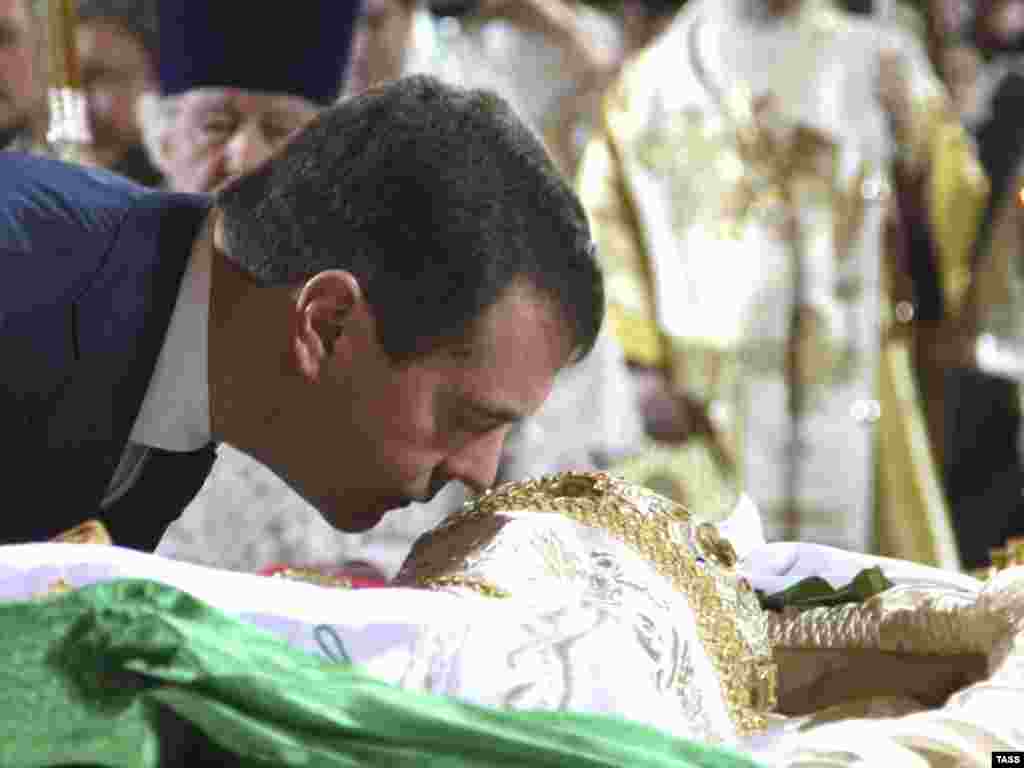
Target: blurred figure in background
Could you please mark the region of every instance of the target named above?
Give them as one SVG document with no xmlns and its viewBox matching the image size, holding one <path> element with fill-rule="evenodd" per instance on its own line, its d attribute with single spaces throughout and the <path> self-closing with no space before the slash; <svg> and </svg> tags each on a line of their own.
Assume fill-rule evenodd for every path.
<svg viewBox="0 0 1024 768">
<path fill-rule="evenodd" d="M 989 551 L 1024 531 L 1024 456 L 1021 451 L 1021 381 L 1024 376 L 1024 303 L 1022 275 L 1021 167 L 1024 160 L 1024 133 L 1020 125 L 1020 110 L 1024 100 L 1024 3 L 1020 0 L 979 0 L 965 24 L 964 39 L 975 47 L 979 60 L 971 101 L 963 116 L 977 140 L 981 162 L 992 180 L 992 194 L 984 215 L 974 255 L 978 277 L 970 302 L 970 317 L 977 340 L 976 354 L 971 364 L 953 372 L 947 406 L 949 424 L 946 477 L 954 515 L 962 522 L 965 565 L 976 567 L 988 564 Z"/>
<path fill-rule="evenodd" d="M 0 149 L 39 150 L 45 145 L 46 120 L 46 87 L 44 5 L 38 0 L 0 0 Z"/>
<path fill-rule="evenodd" d="M 749 492 L 762 512 L 768 538 L 818 542 L 860 551 L 876 550 L 956 568 L 958 555 L 917 395 L 908 339 L 914 336 L 915 302 L 885 227 L 895 199 L 920 198 L 944 312 L 958 318 L 969 282 L 969 249 L 986 191 L 985 178 L 922 46 L 898 26 L 848 14 L 824 0 L 691 0 L 666 32 L 625 67 L 606 100 L 605 133 L 587 149 L 579 182 L 605 265 L 612 325 L 643 383 L 649 432 L 677 449 L 632 476 L 642 482 L 674 472 L 675 496 L 699 508 L 706 493 Z M 711 478 L 724 491 L 694 489 Z"/>
<path fill-rule="evenodd" d="M 991 550 L 1001 546 L 1011 537 L 1024 535 L 1024 434 L 1021 405 L 1024 379 L 1024 164 L 1018 162 L 1015 175 L 1010 177 L 994 211 L 989 233 L 979 254 L 977 282 L 972 297 L 972 316 L 978 333 L 975 366 L 957 371 L 955 397 L 949 404 L 952 426 L 947 472 L 954 514 L 962 520 L 961 544 L 966 566 L 977 567 L 988 565 Z"/>
<path fill-rule="evenodd" d="M 346 94 L 356 94 L 375 84 L 415 73 L 431 74 L 466 87 L 492 89 L 504 96 L 544 141 L 559 167 L 570 177 L 574 172 L 582 144 L 580 137 L 596 108 L 598 98 L 617 67 L 621 43 L 618 25 L 612 17 L 576 0 L 481 0 L 477 2 L 436 4 L 446 18 L 438 21 L 427 0 L 367 0 L 353 44 L 353 57 Z"/>
<path fill-rule="evenodd" d="M 880 18 L 883 13 L 887 17 L 886 21 L 895 23 L 903 27 L 923 43 L 927 43 L 928 31 L 928 24 L 923 11 L 919 9 L 920 3 L 913 0 L 838 0 L 837 5 L 850 13 Z"/>
<path fill-rule="evenodd" d="M 86 98 L 86 113 L 92 140 L 83 161 L 119 173 L 143 185 L 160 186 L 163 177 L 150 161 L 143 144 L 137 108 L 141 95 L 158 89 L 157 74 L 158 39 L 155 0 L 82 0 L 78 5 L 76 40 L 82 85 Z"/>
<path fill-rule="evenodd" d="M 348 57 L 350 32 L 344 19 L 352 15 L 359 0 L 319 0 L 296 7 L 264 6 L 247 10 L 243 26 L 234 11 L 216 4 L 160 0 L 160 96 L 143 98 L 144 138 L 154 164 L 165 174 L 169 186 L 176 191 L 209 192 L 221 186 L 229 179 L 261 162 L 337 97 Z"/>
<path fill-rule="evenodd" d="M 980 159 L 992 182 L 993 192 L 985 221 L 990 221 L 994 210 L 1000 206 L 1011 179 L 1015 174 L 1017 161 L 1024 153 L 1024 132 L 1020 131 L 1019 109 L 1024 97 L 1024 0 L 979 0 L 967 32 L 982 60 L 976 74 L 976 94 L 972 108 L 966 112 L 965 117 L 978 142 Z"/>
</svg>

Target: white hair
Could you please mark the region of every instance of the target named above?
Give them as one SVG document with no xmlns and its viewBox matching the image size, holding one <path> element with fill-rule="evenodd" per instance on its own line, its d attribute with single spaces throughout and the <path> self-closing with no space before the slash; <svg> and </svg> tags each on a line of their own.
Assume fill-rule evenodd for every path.
<svg viewBox="0 0 1024 768">
<path fill-rule="evenodd" d="M 136 104 L 136 117 L 141 129 L 143 144 L 152 163 L 159 170 L 167 176 L 166 151 L 168 140 L 168 133 L 174 122 L 180 108 L 180 96 L 164 96 L 154 91 L 145 91 Z"/>
</svg>

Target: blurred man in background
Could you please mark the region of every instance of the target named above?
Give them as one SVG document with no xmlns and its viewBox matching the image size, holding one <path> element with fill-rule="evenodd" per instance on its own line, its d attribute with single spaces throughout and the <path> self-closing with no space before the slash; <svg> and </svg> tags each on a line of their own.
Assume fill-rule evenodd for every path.
<svg viewBox="0 0 1024 768">
<path fill-rule="evenodd" d="M 691 0 L 665 33 L 626 66 L 605 102 L 604 135 L 587 149 L 579 185 L 595 229 L 608 280 L 611 324 L 644 386 L 645 414 L 651 434 L 677 449 L 662 462 L 632 476 L 645 484 L 674 470 L 676 497 L 693 505 L 705 496 L 695 485 L 715 477 L 726 495 L 743 488 L 759 503 L 769 539 L 814 541 L 864 552 L 878 546 L 876 506 L 881 510 L 882 544 L 892 554 L 955 567 L 959 561 L 919 402 L 907 342 L 928 318 L 886 227 L 895 202 L 916 199 L 925 216 L 911 231 L 935 244 L 923 251 L 940 296 L 936 311 L 958 319 L 970 279 L 969 252 L 987 185 L 956 114 L 921 45 L 899 27 L 848 14 L 824 0 Z"/>
<path fill-rule="evenodd" d="M 143 94 L 158 89 L 157 74 L 158 36 L 155 3 L 148 0 L 84 0 L 78 4 L 78 20 L 75 37 L 83 90 L 86 98 L 86 113 L 91 139 L 82 161 L 112 170 L 146 186 L 159 186 L 163 177 L 150 161 L 143 144 L 137 105 Z"/>
<path fill-rule="evenodd" d="M 483 0 L 479 2 L 438 4 L 438 11 L 446 16 L 439 22 L 426 0 L 366 0 L 353 45 L 353 61 L 345 93 L 356 94 L 375 84 L 416 73 L 427 73 L 464 86 L 493 89 L 511 102 L 519 115 L 543 138 L 556 163 L 569 178 L 574 174 L 582 144 L 580 130 L 585 133 L 599 98 L 618 65 L 621 33 L 613 17 L 579 0 Z"/>
<path fill-rule="evenodd" d="M 227 180 L 260 163 L 337 98 L 349 55 L 350 28 L 344 20 L 354 14 L 359 0 L 319 1 L 284 10 L 279 5 L 254 7 L 246 11 L 244 25 L 240 25 L 235 11 L 217 3 L 161 1 L 160 6 L 160 96 L 143 99 L 143 113 L 146 145 L 156 166 L 163 172 L 170 187 L 176 191 L 209 192 L 223 185 Z"/>
</svg>

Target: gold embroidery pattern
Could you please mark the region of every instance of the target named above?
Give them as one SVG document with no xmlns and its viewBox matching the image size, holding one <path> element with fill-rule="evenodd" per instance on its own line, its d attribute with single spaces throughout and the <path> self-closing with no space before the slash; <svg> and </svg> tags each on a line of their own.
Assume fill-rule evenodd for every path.
<svg viewBox="0 0 1024 768">
<path fill-rule="evenodd" d="M 94 519 L 90 519 L 54 537 L 51 541 L 65 543 L 107 545 L 114 545 L 111 536 L 102 522 Z"/>
<path fill-rule="evenodd" d="M 449 532 L 458 538 L 460 524 L 514 512 L 555 513 L 583 525 L 605 531 L 638 554 L 688 600 L 697 619 L 697 633 L 716 670 L 731 719 L 740 733 L 752 733 L 765 727 L 764 712 L 776 706 L 776 673 L 766 622 L 753 590 L 738 577 L 734 569 L 736 554 L 711 524 L 696 525 L 687 510 L 666 498 L 603 473 L 567 473 L 497 487 L 466 503 L 415 545 L 395 583 L 413 583 L 430 588 L 453 583 L 451 569 L 461 567 L 461 554 L 457 562 L 432 560 L 418 555 L 431 549 L 431 541 Z M 480 592 L 501 591 L 496 585 L 479 583 L 467 585 Z"/>
<path fill-rule="evenodd" d="M 774 647 L 789 649 L 821 649 L 876 650 L 893 653 L 945 656 L 967 653 L 986 653 L 993 643 L 992 633 L 1000 629 L 1001 622 L 987 623 L 975 614 L 976 596 L 950 588 L 901 585 L 872 596 L 864 602 L 799 610 L 791 608 L 781 613 L 770 613 L 767 626 Z"/>
<path fill-rule="evenodd" d="M 509 592 L 484 579 L 464 576 L 457 574 L 453 574 L 436 577 L 420 584 L 434 591 L 452 587 L 465 587 L 486 597 L 506 598 L 510 596 Z"/>
<path fill-rule="evenodd" d="M 352 589 L 352 582 L 348 578 L 325 573 L 315 568 L 287 568 L 271 574 L 271 578 L 275 578 L 308 583 L 323 587 L 346 589 Z"/>
<path fill-rule="evenodd" d="M 672 228 L 681 241 L 690 229 L 700 226 L 722 240 L 739 239 L 752 219 L 770 228 L 795 253 L 803 253 L 812 241 L 829 241 L 839 274 L 832 296 L 847 308 L 859 303 L 863 289 L 847 258 L 865 217 L 864 181 L 869 170 L 863 165 L 850 183 L 843 185 L 838 176 L 838 146 L 824 133 L 805 125 L 792 125 L 788 131 L 772 130 L 767 126 L 779 122 L 769 101 L 750 102 L 746 110 L 732 109 L 747 116 L 742 123 L 739 117 L 718 127 L 694 109 L 664 114 L 649 125 L 635 152 L 640 163 L 666 181 L 672 203 Z M 796 347 L 799 381 L 808 394 L 849 380 L 858 364 L 858 353 L 851 340 L 837 345 L 818 309 L 808 306 L 800 308 L 804 318 Z M 762 344 L 743 351 L 746 362 L 766 370 L 780 370 L 790 352 L 787 345 Z M 801 215 L 800 211 L 817 211 L 820 215 Z M 764 300 L 775 302 L 774 292 Z"/>
</svg>

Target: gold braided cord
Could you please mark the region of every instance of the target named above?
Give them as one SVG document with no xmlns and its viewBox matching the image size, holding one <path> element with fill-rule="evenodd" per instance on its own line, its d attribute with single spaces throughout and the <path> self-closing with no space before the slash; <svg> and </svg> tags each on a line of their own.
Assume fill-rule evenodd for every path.
<svg viewBox="0 0 1024 768">
<path fill-rule="evenodd" d="M 351 589 L 353 585 L 350 579 L 346 577 L 333 575 L 322 571 L 316 568 L 289 567 L 275 572 L 270 576 L 273 578 L 310 583 L 318 586 L 342 589 Z"/>
<path fill-rule="evenodd" d="M 434 590 L 438 590 L 451 587 L 464 587 L 487 597 L 506 598 L 511 596 L 509 592 L 487 580 L 455 574 L 450 574 L 424 579 L 418 582 L 419 586 L 425 587 Z"/>
</svg>

